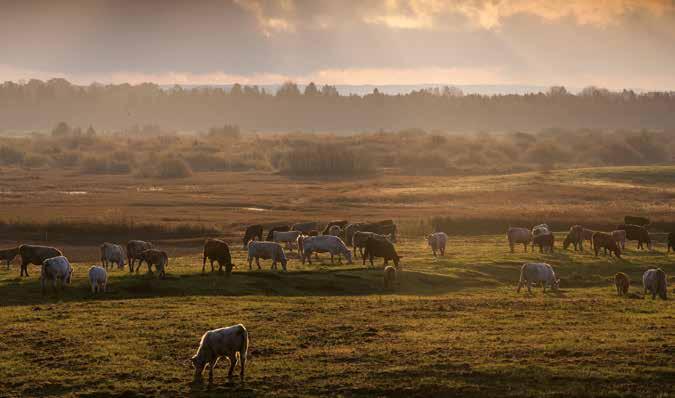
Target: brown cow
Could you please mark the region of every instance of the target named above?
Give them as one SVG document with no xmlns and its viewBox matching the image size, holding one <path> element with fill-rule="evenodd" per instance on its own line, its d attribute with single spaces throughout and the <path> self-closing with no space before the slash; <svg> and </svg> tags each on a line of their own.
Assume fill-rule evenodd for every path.
<svg viewBox="0 0 675 398">
<path fill-rule="evenodd" d="M 582 236 L 584 241 L 589 241 L 592 250 L 594 248 L 593 245 L 593 235 L 596 231 L 591 230 L 589 229 L 583 228 L 582 232 Z"/>
<path fill-rule="evenodd" d="M 578 250 L 583 251 L 583 244 L 584 236 L 583 232 L 584 230 L 581 225 L 573 225 L 570 229 L 564 241 L 563 247 L 566 251 L 571 243 L 574 247 L 575 252 Z"/>
<path fill-rule="evenodd" d="M 29 245 L 25 244 L 20 246 L 19 247 L 19 254 L 21 257 L 21 276 L 28 276 L 27 266 L 30 264 L 38 265 L 42 266 L 43 262 L 47 259 L 54 257 L 62 256 L 63 255 L 61 251 L 53 247 L 34 245 Z"/>
<path fill-rule="evenodd" d="M 226 242 L 218 239 L 207 239 L 204 244 L 203 255 L 203 265 L 202 272 L 205 272 L 205 268 L 206 260 L 209 259 L 211 266 L 211 272 L 214 271 L 213 263 L 217 260 L 219 267 L 219 272 L 222 272 L 223 265 L 225 265 L 227 276 L 231 273 L 233 266 L 229 247 Z"/>
<path fill-rule="evenodd" d="M 166 252 L 161 250 L 153 249 L 147 249 L 139 254 L 139 261 L 138 266 L 136 269 L 137 273 L 144 260 L 147 264 L 149 273 L 153 272 L 152 271 L 153 264 L 158 272 L 158 277 L 163 278 L 165 275 L 165 269 L 168 265 L 168 256 Z"/>
<path fill-rule="evenodd" d="M 649 250 L 652 250 L 652 243 L 648 232 L 646 228 L 638 225 L 626 224 L 622 224 L 617 226 L 616 230 L 626 230 L 626 240 L 634 240 L 638 241 L 637 249 L 644 249 L 643 243 L 646 243 Z"/>
<path fill-rule="evenodd" d="M 611 234 L 602 232 L 595 232 L 593 235 L 593 244 L 596 258 L 600 249 L 604 249 L 604 253 L 606 256 L 609 249 L 610 255 L 613 251 L 615 253 L 616 257 L 621 258 L 621 251 L 614 238 Z"/>
<path fill-rule="evenodd" d="M 253 240 L 257 237 L 257 240 L 262 240 L 263 234 L 263 226 L 259 224 L 254 224 L 256 225 L 251 225 L 246 228 L 245 233 L 243 239 L 243 248 L 246 249 L 249 241 Z"/>
<path fill-rule="evenodd" d="M 628 294 L 628 292 L 630 284 L 630 280 L 628 276 L 624 273 L 623 272 L 619 272 L 615 274 L 615 284 L 618 296 L 624 296 Z"/>
<path fill-rule="evenodd" d="M 15 247 L 13 248 L 0 250 L 0 260 L 2 260 L 6 261 L 6 267 L 8 271 L 10 267 L 10 264 L 18 254 L 19 252 L 19 247 Z"/>
</svg>

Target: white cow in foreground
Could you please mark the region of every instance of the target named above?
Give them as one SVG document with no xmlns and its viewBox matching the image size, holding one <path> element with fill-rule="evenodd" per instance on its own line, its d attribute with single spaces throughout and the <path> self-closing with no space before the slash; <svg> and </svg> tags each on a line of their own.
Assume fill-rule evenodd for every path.
<svg viewBox="0 0 675 398">
<path fill-rule="evenodd" d="M 123 269 L 125 265 L 125 255 L 122 247 L 116 244 L 105 242 L 100 246 L 101 262 L 102 266 L 107 270 L 109 264 L 111 265 L 111 269 L 113 263 L 117 264 L 118 269 Z"/>
<path fill-rule="evenodd" d="M 248 245 L 248 257 L 249 269 L 251 269 L 253 259 L 255 258 L 258 269 L 261 269 L 259 262 L 260 258 L 272 260 L 272 268 L 277 270 L 277 262 L 281 262 L 283 270 L 286 271 L 287 259 L 282 246 L 278 243 L 265 241 L 250 241 Z"/>
<path fill-rule="evenodd" d="M 273 242 L 282 243 L 282 242 L 286 244 L 286 247 L 292 250 L 296 243 L 297 239 L 302 233 L 299 231 L 273 231 L 272 238 Z"/>
<path fill-rule="evenodd" d="M 643 284 L 645 297 L 647 296 L 647 292 L 651 293 L 653 300 L 658 294 L 661 299 L 666 300 L 667 298 L 667 280 L 665 272 L 659 268 L 657 269 L 650 269 L 646 271 L 643 275 Z"/>
<path fill-rule="evenodd" d="M 432 250 L 434 256 L 436 256 L 436 252 L 439 251 L 441 256 L 444 256 L 446 246 L 448 238 L 447 234 L 443 232 L 437 232 L 431 234 L 427 236 L 428 243 Z"/>
<path fill-rule="evenodd" d="M 106 269 L 102 267 L 94 265 L 90 267 L 88 275 L 92 293 L 102 292 L 106 292 L 107 288 L 107 283 L 108 275 Z"/>
<path fill-rule="evenodd" d="M 546 285 L 550 285 L 554 291 L 558 289 L 559 285 L 559 279 L 556 278 L 553 268 L 548 263 L 525 263 L 521 268 L 520 278 L 517 291 L 520 292 L 522 286 L 526 285 L 529 293 L 531 293 L 531 284 L 540 282 L 542 283 L 544 292 L 546 291 Z"/>
<path fill-rule="evenodd" d="M 209 367 L 209 384 L 213 379 L 213 370 L 220 357 L 227 357 L 230 362 L 228 377 L 232 377 L 234 369 L 239 359 L 240 367 L 240 378 L 244 378 L 246 358 L 249 342 L 248 333 L 245 327 L 241 323 L 233 326 L 208 331 L 202 336 L 197 353 L 191 359 L 192 363 L 195 369 L 194 380 L 200 382 L 203 370 L 208 363 Z"/>
<path fill-rule="evenodd" d="M 41 271 L 41 288 L 42 294 L 44 294 L 46 282 L 51 279 L 54 291 L 56 291 L 57 280 L 59 281 L 61 290 L 64 288 L 64 284 L 70 284 L 73 269 L 66 257 L 62 256 L 49 258 L 43 261 Z"/>
<path fill-rule="evenodd" d="M 311 265 L 311 253 L 331 253 L 331 264 L 334 264 L 334 255 L 345 256 L 350 264 L 352 263 L 352 254 L 340 237 L 329 235 L 321 235 L 319 236 L 307 237 L 302 240 L 302 259 L 303 265 L 306 259 Z"/>
</svg>

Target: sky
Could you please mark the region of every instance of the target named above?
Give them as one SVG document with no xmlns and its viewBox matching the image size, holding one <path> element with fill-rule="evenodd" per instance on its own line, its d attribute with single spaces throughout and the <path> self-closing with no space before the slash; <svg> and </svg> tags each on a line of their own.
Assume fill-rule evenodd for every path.
<svg viewBox="0 0 675 398">
<path fill-rule="evenodd" d="M 0 0 L 0 81 L 62 77 L 79 84 L 99 83 L 218 84 L 277 84 L 290 79 L 299 83 L 384 85 L 391 84 L 512 84 L 579 87 L 594 85 L 614 89 L 675 90 L 675 0 L 454 0 L 196 0 L 192 1 L 110 0 Z"/>
</svg>

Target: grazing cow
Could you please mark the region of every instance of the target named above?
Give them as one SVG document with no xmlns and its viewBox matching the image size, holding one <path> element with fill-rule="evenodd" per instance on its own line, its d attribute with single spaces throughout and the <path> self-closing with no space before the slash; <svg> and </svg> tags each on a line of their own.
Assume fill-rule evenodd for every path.
<svg viewBox="0 0 675 398">
<path fill-rule="evenodd" d="M 353 236 L 357 231 L 366 232 L 373 232 L 382 235 L 390 235 L 390 239 L 392 242 L 396 242 L 397 227 L 392 220 L 383 220 L 383 221 L 372 223 L 359 223 L 351 224 L 345 227 L 344 234 L 345 239 L 349 243 L 353 242 Z"/>
<path fill-rule="evenodd" d="M 652 250 L 652 245 L 650 237 L 648 232 L 645 227 L 637 225 L 627 224 L 622 224 L 617 226 L 616 230 L 626 230 L 626 240 L 634 240 L 638 241 L 637 249 L 644 249 L 643 243 L 646 243 L 649 250 Z"/>
<path fill-rule="evenodd" d="M 650 225 L 650 221 L 649 218 L 633 216 L 628 215 L 624 217 L 624 224 L 629 224 L 641 226 L 645 227 Z"/>
<path fill-rule="evenodd" d="M 675 232 L 671 232 L 668 234 L 667 243 L 667 253 L 670 253 L 671 249 L 674 251 L 675 251 Z"/>
<path fill-rule="evenodd" d="M 532 234 L 530 230 L 525 228 L 514 227 L 510 227 L 507 231 L 507 236 L 509 243 L 510 250 L 513 254 L 515 244 L 522 243 L 524 247 L 524 251 L 527 252 L 527 247 L 532 240 Z"/>
<path fill-rule="evenodd" d="M 549 285 L 554 291 L 558 290 L 560 280 L 556 278 L 553 268 L 548 263 L 525 263 L 521 268 L 520 277 L 517 292 L 519 293 L 522 287 L 523 286 L 527 286 L 529 294 L 531 291 L 531 284 L 541 282 L 543 287 L 543 291 L 546 292 L 546 286 Z"/>
<path fill-rule="evenodd" d="M 395 267 L 391 266 L 386 266 L 384 269 L 384 289 L 387 290 L 393 289 L 394 285 L 397 281 L 397 271 Z"/>
<path fill-rule="evenodd" d="M 593 235 L 596 231 L 584 228 L 582 231 L 582 236 L 584 241 L 589 241 L 592 250 L 593 248 Z"/>
<path fill-rule="evenodd" d="M 6 261 L 6 269 L 9 270 L 10 266 L 10 264 L 19 253 L 19 247 L 13 247 L 15 248 L 4 249 L 0 250 L 0 260 Z"/>
<path fill-rule="evenodd" d="M 352 254 L 340 237 L 329 235 L 322 235 L 318 236 L 304 238 L 302 244 L 303 248 L 302 255 L 302 261 L 304 265 L 306 259 L 311 265 L 311 253 L 330 253 L 331 257 L 331 264 L 334 264 L 334 256 L 337 255 L 341 256 L 344 255 L 347 259 L 348 263 L 352 264 Z"/>
<path fill-rule="evenodd" d="M 648 290 L 651 294 L 653 299 L 655 299 L 657 294 L 661 299 L 666 300 L 667 298 L 667 280 L 665 272 L 659 268 L 657 269 L 650 269 L 646 271 L 643 275 L 643 281 L 644 293 L 646 297 Z"/>
<path fill-rule="evenodd" d="M 618 296 L 624 296 L 628 294 L 630 283 L 630 279 L 626 274 L 622 272 L 615 273 L 615 285 L 617 292 Z"/>
<path fill-rule="evenodd" d="M 130 272 L 133 272 L 134 268 L 135 261 L 141 259 L 140 255 L 144 251 L 152 248 L 153 247 L 152 243 L 140 240 L 132 240 L 127 243 L 127 256 Z"/>
<path fill-rule="evenodd" d="M 143 262 L 145 261 L 148 267 L 148 273 L 152 273 L 152 266 L 154 265 L 158 274 L 159 279 L 165 277 L 165 269 L 168 265 L 168 256 L 166 252 L 161 250 L 153 249 L 147 249 L 140 253 L 138 258 L 139 260 L 136 272 L 138 272 Z"/>
<path fill-rule="evenodd" d="M 335 220 L 330 222 L 329 222 L 322 231 L 322 234 L 325 235 L 329 234 L 329 231 L 332 226 L 337 226 L 341 229 L 343 229 L 350 223 L 346 220 Z"/>
<path fill-rule="evenodd" d="M 360 230 L 360 227 L 365 224 L 363 223 L 354 223 L 347 225 L 344 229 L 344 236 L 345 240 L 348 244 L 352 244 L 353 240 L 353 236 L 356 232 Z"/>
<path fill-rule="evenodd" d="M 627 234 L 625 230 L 615 230 L 610 233 L 618 245 L 621 247 L 622 251 L 626 250 L 625 249 L 626 238 Z"/>
<path fill-rule="evenodd" d="M 27 268 L 29 264 L 39 265 L 42 266 L 44 261 L 49 258 L 61 256 L 63 255 L 61 251 L 53 247 L 45 246 L 23 244 L 19 246 L 19 254 L 21 257 L 21 265 L 20 276 L 28 276 Z"/>
<path fill-rule="evenodd" d="M 571 243 L 574 247 L 575 252 L 578 250 L 583 251 L 583 242 L 584 238 L 583 233 L 584 228 L 580 225 L 573 225 L 570 229 L 564 241 L 563 247 L 566 251 Z"/>
<path fill-rule="evenodd" d="M 402 257 L 398 255 L 392 242 L 388 240 L 377 239 L 371 236 L 365 241 L 365 248 L 363 256 L 363 265 L 365 265 L 366 258 L 368 258 L 371 266 L 374 266 L 373 261 L 374 257 L 380 257 L 384 259 L 384 266 L 387 266 L 389 260 L 393 260 L 396 268 L 399 268 L 399 262 Z"/>
<path fill-rule="evenodd" d="M 232 262 L 229 247 L 223 240 L 209 238 L 205 240 L 203 251 L 203 263 L 202 272 L 205 273 L 205 266 L 207 258 L 210 262 L 211 268 L 211 272 L 215 271 L 213 265 L 214 261 L 218 262 L 219 268 L 218 272 L 222 272 L 224 266 L 225 266 L 227 275 L 230 275 L 233 267 L 234 266 Z"/>
<path fill-rule="evenodd" d="M 246 228 L 245 233 L 243 239 L 243 247 L 245 250 L 249 241 L 257 238 L 257 240 L 262 240 L 263 232 L 263 226 L 259 224 L 254 224 L 256 225 L 251 225 Z"/>
<path fill-rule="evenodd" d="M 387 240 L 391 240 L 391 235 L 384 235 L 378 234 L 374 232 L 368 232 L 356 231 L 352 237 L 352 242 L 353 252 L 355 259 L 357 256 L 357 248 L 360 253 L 361 257 L 363 257 L 363 249 L 365 248 L 365 244 L 366 240 L 370 237 L 377 239 Z"/>
<path fill-rule="evenodd" d="M 43 295 L 45 292 L 45 287 L 47 280 L 51 280 L 54 292 L 56 292 L 57 287 L 56 286 L 58 280 L 60 283 L 60 289 L 63 290 L 65 284 L 70 284 L 73 269 L 66 257 L 59 255 L 59 256 L 48 258 L 43 261 L 41 271 L 41 291 Z"/>
<path fill-rule="evenodd" d="M 435 258 L 438 250 L 441 256 L 444 256 L 446 246 L 448 238 L 447 234 L 443 232 L 436 232 L 427 236 L 427 241 L 432 250 L 433 255 Z"/>
<path fill-rule="evenodd" d="M 273 234 L 275 231 L 284 232 L 290 231 L 291 227 L 290 225 L 279 225 L 281 226 L 276 226 L 270 229 L 270 230 L 267 235 L 265 240 L 268 241 L 272 241 L 273 239 Z"/>
<path fill-rule="evenodd" d="M 100 258 L 102 266 L 107 270 L 109 264 L 111 265 L 111 269 L 113 263 L 117 264 L 118 269 L 123 269 L 125 265 L 125 256 L 122 247 L 116 244 L 105 242 L 100 247 Z"/>
<path fill-rule="evenodd" d="M 197 352 L 191 359 L 192 364 L 195 369 L 194 378 L 194 382 L 200 382 L 202 377 L 203 370 L 208 363 L 209 367 L 209 383 L 213 382 L 213 370 L 220 357 L 227 357 L 230 362 L 228 377 L 232 377 L 235 366 L 239 361 L 240 369 L 240 378 L 244 378 L 246 360 L 249 342 L 248 332 L 242 324 L 238 324 L 233 326 L 207 331 L 202 337 Z"/>
<path fill-rule="evenodd" d="M 554 237 L 553 233 L 548 232 L 550 233 L 537 235 L 533 237 L 533 248 L 536 244 L 540 249 L 540 253 L 542 253 L 546 250 L 553 254 L 554 244 Z"/>
<path fill-rule="evenodd" d="M 325 235 L 339 236 L 338 237 L 342 234 L 342 230 L 341 227 L 337 225 L 334 225 L 330 227 L 327 234 L 323 234 Z"/>
<path fill-rule="evenodd" d="M 613 251 L 617 258 L 621 258 L 621 251 L 614 238 L 611 234 L 602 232 L 595 232 L 593 236 L 593 245 L 596 258 L 600 249 L 603 249 L 604 255 L 608 255 L 607 254 L 608 249 L 610 257 Z"/>
<path fill-rule="evenodd" d="M 310 231 L 314 230 L 318 230 L 318 223 L 316 222 L 306 222 L 304 223 L 297 223 L 292 225 L 291 230 L 294 231 L 299 231 L 305 234 L 309 234 Z"/>
<path fill-rule="evenodd" d="M 293 250 L 298 238 L 302 233 L 299 231 L 290 231 L 284 232 L 276 231 L 273 233 L 273 237 L 272 241 L 277 243 L 281 243 L 281 242 L 285 243 L 287 249 Z"/>
<path fill-rule="evenodd" d="M 107 288 L 107 282 L 108 276 L 106 268 L 94 265 L 90 267 L 88 274 L 89 282 L 91 287 L 92 293 L 102 292 L 106 292 Z"/>
<path fill-rule="evenodd" d="M 252 260 L 255 258 L 258 269 L 261 269 L 259 262 L 260 258 L 272 260 L 272 268 L 277 270 L 277 261 L 281 262 L 283 271 L 286 271 L 287 259 L 282 246 L 276 242 L 258 241 L 250 241 L 248 245 L 248 257 L 249 269 L 252 269 Z"/>
</svg>

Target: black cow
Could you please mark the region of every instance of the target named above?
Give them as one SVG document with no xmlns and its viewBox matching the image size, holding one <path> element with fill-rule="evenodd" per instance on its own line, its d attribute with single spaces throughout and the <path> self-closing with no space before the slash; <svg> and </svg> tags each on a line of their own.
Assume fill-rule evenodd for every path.
<svg viewBox="0 0 675 398">
<path fill-rule="evenodd" d="M 648 232 L 645 227 L 637 225 L 629 224 L 619 224 L 616 229 L 619 230 L 626 230 L 626 239 L 638 241 L 637 249 L 644 249 L 643 243 L 646 243 L 649 250 L 653 249 L 652 248 L 651 240 Z"/>
<path fill-rule="evenodd" d="M 262 240 L 263 232 L 263 226 L 259 224 L 254 224 L 256 225 L 251 225 L 247 227 L 244 235 L 243 241 L 243 245 L 244 249 L 246 248 L 249 241 L 255 238 L 259 239 L 257 240 Z"/>
<path fill-rule="evenodd" d="M 624 217 L 624 224 L 636 225 L 645 227 L 651 224 L 649 218 L 644 217 L 632 216 L 628 215 Z"/>
<path fill-rule="evenodd" d="M 373 261 L 374 257 L 380 257 L 384 259 L 384 266 L 388 266 L 388 261 L 392 259 L 397 269 L 399 266 L 399 262 L 402 257 L 398 256 L 393 243 L 388 240 L 381 240 L 370 237 L 366 241 L 364 246 L 365 248 L 363 255 L 363 265 L 365 265 L 366 258 L 369 259 L 371 266 L 374 266 Z"/>
</svg>

